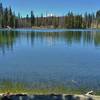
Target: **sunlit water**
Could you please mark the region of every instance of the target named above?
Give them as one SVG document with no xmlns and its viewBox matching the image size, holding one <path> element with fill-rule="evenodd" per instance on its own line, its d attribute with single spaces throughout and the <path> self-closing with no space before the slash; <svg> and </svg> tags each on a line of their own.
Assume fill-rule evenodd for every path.
<svg viewBox="0 0 100 100">
<path fill-rule="evenodd" d="M 48 84 L 50 86 L 61 85 L 75 87 L 83 87 L 96 89 L 100 89 L 100 31 L 98 30 L 41 30 L 21 29 L 11 30 L 13 31 L 5 30 L 0 30 L 0 82 L 5 81 L 19 82 L 28 83 L 31 85 L 33 83 L 37 84 L 40 83 Z M 43 85 L 39 85 L 40 87 Z"/>
</svg>

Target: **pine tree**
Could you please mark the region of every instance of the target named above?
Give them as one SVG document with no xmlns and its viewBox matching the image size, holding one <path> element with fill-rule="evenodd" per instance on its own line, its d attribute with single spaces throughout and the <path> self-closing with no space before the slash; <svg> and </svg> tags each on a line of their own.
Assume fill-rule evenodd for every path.
<svg viewBox="0 0 100 100">
<path fill-rule="evenodd" d="M 18 28 L 18 18 L 16 16 L 15 21 L 15 28 Z"/>
<path fill-rule="evenodd" d="M 26 17 L 27 23 L 29 20 L 29 15 L 27 13 Z"/>
<path fill-rule="evenodd" d="M 12 27 L 13 27 L 13 16 L 11 7 L 10 6 L 9 13 L 9 26 Z"/>
<path fill-rule="evenodd" d="M 0 27 L 2 27 L 2 23 L 3 17 L 3 7 L 1 2 L 0 5 Z"/>
<path fill-rule="evenodd" d="M 21 27 L 21 20 L 20 13 L 18 13 L 18 27 Z"/>
<path fill-rule="evenodd" d="M 44 23 L 43 18 L 43 14 L 41 14 L 40 21 L 42 27 Z"/>
<path fill-rule="evenodd" d="M 5 8 L 4 13 L 4 18 L 3 23 L 4 21 L 4 27 L 7 27 L 8 25 L 8 8 Z"/>
<path fill-rule="evenodd" d="M 12 14 L 10 23 L 12 28 L 15 28 L 15 16 L 13 15 Z"/>
<path fill-rule="evenodd" d="M 97 29 L 100 22 L 100 11 L 99 9 L 96 13 L 96 17 L 97 23 Z"/>
<path fill-rule="evenodd" d="M 25 20 L 26 20 L 25 24 L 26 22 L 26 27 L 29 27 L 30 25 L 29 19 L 29 15 L 27 13 Z"/>
<path fill-rule="evenodd" d="M 33 11 L 31 11 L 31 27 L 35 25 L 35 17 Z"/>
</svg>

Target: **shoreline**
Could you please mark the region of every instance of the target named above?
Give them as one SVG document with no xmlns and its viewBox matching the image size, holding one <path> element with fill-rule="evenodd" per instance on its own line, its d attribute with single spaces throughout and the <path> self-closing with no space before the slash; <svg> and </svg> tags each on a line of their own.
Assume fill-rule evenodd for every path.
<svg viewBox="0 0 100 100">
<path fill-rule="evenodd" d="M 26 93 L 16 94 L 11 94 L 13 93 L 9 94 L 11 93 L 8 93 L 4 94 L 0 94 L 0 99 L 3 100 L 9 99 L 14 100 L 17 98 L 19 100 L 19 99 L 24 100 L 24 99 L 27 100 L 31 100 L 29 99 L 34 100 L 100 100 L 100 96 L 92 95 L 80 95 L 76 94 L 72 95 L 68 94 L 32 94 L 30 95 Z"/>
<path fill-rule="evenodd" d="M 15 29 L 61 29 L 74 30 L 86 30 L 90 29 L 91 30 L 100 29 L 100 28 L 59 28 L 61 27 L 56 28 L 52 27 L 54 28 L 50 27 L 23 27 L 13 28 L 9 27 L 11 28 L 5 28 L 7 27 L 3 28 L 0 28 L 1 29 L 6 29 L 10 30 Z"/>
</svg>

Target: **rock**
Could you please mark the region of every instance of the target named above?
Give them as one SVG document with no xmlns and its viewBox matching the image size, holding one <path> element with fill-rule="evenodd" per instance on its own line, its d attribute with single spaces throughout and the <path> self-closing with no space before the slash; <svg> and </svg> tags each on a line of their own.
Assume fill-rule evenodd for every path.
<svg viewBox="0 0 100 100">
<path fill-rule="evenodd" d="M 86 95 L 93 95 L 95 93 L 92 91 L 90 91 L 85 94 Z"/>
</svg>

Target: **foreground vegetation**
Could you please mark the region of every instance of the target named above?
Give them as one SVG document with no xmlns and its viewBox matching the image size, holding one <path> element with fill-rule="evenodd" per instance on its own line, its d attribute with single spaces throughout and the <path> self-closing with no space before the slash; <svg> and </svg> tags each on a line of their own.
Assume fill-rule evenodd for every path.
<svg viewBox="0 0 100 100">
<path fill-rule="evenodd" d="M 20 82 L 16 82 L 4 81 L 5 82 L 0 82 L 0 91 L 1 95 L 3 93 L 8 93 L 6 92 L 15 94 L 19 93 L 18 94 L 22 93 L 33 94 L 54 94 L 52 93 L 57 94 L 85 94 L 89 91 L 91 91 L 85 87 L 79 87 L 81 88 L 75 87 L 77 88 L 73 87 L 68 87 L 61 85 L 57 85 L 54 87 L 49 87 L 47 86 L 46 88 L 46 84 L 40 83 L 38 84 L 40 85 L 37 85 L 33 83 L 30 85 L 34 86 L 30 88 L 29 84 L 24 83 Z M 100 90 L 96 91 L 98 90 L 96 90 L 94 91 L 95 95 L 100 95 Z M 45 87 L 40 87 L 43 86 Z"/>
</svg>

